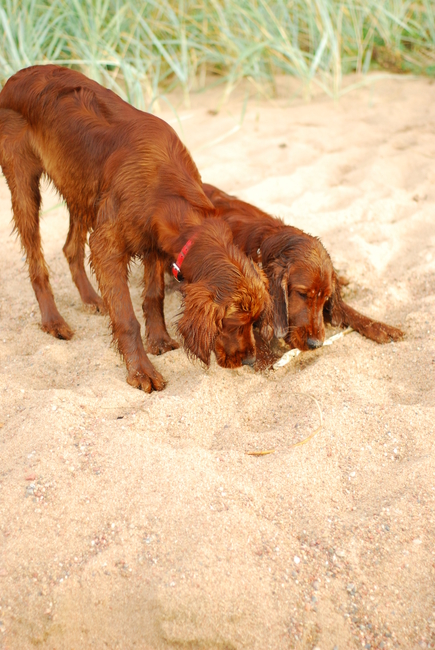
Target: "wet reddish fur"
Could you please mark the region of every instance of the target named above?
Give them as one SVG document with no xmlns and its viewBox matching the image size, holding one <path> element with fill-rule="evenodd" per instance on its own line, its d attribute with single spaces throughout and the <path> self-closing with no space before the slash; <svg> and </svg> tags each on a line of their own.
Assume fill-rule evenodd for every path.
<svg viewBox="0 0 435 650">
<path fill-rule="evenodd" d="M 29 67 L 12 76 L 0 94 L 0 162 L 12 195 L 14 223 L 27 257 L 30 277 L 40 307 L 43 329 L 59 338 L 70 339 L 73 332 L 57 310 L 40 241 L 39 220 L 41 175 L 48 177 L 66 201 L 70 215 L 70 228 L 64 249 L 73 277 L 84 303 L 109 312 L 114 340 L 126 362 L 129 383 L 146 391 L 163 389 L 164 381 L 147 357 L 128 289 L 128 269 L 130 260 L 135 256 L 144 262 L 143 307 L 149 351 L 158 354 L 179 346 L 167 333 L 163 317 L 163 269 L 174 260 L 187 240 L 195 234 L 195 241 L 184 262 L 184 311 L 178 324 L 186 349 L 208 365 L 213 350 L 222 366 L 235 367 L 256 357 L 252 324 L 269 313 L 270 303 L 262 272 L 232 242 L 231 231 L 222 220 L 204 218 L 217 215 L 215 209 L 203 192 L 198 171 L 188 152 L 170 126 L 156 117 L 137 110 L 106 89 L 77 72 L 49 65 Z M 88 233 L 92 264 L 102 295 L 102 300 L 92 288 L 84 270 L 84 248 Z"/>
<path fill-rule="evenodd" d="M 379 343 L 385 343 L 403 338 L 403 332 L 399 329 L 366 317 L 355 310 L 343 301 L 340 290 L 340 283 L 328 253 L 318 239 L 296 228 L 286 225 L 280 220 L 235 197 L 228 195 L 212 185 L 203 184 L 203 189 L 216 208 L 218 215 L 228 223 L 233 233 L 234 242 L 252 259 L 262 263 L 263 269 L 269 281 L 269 290 L 273 300 L 275 336 L 283 337 L 291 347 L 306 350 L 311 347 L 306 341 L 323 343 L 325 336 L 324 322 L 343 327 L 350 326 L 364 336 Z"/>
</svg>

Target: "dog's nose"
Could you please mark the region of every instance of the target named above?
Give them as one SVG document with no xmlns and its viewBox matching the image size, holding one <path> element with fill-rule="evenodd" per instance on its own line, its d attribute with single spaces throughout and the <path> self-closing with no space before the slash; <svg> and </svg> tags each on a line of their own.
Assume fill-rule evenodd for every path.
<svg viewBox="0 0 435 650">
<path fill-rule="evenodd" d="M 248 365 L 252 367 L 255 363 L 256 361 L 256 357 L 251 355 L 246 357 L 242 360 L 242 365 Z"/>
<path fill-rule="evenodd" d="M 307 344 L 310 349 L 315 349 L 323 346 L 323 342 L 318 339 L 310 338 L 307 339 Z"/>
</svg>

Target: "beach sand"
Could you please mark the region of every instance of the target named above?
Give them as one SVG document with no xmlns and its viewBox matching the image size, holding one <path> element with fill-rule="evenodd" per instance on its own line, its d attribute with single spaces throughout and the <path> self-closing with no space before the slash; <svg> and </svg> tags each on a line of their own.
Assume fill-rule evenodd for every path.
<svg viewBox="0 0 435 650">
<path fill-rule="evenodd" d="M 107 318 L 83 308 L 62 252 L 69 219 L 50 188 L 44 190 L 43 241 L 58 309 L 76 332 L 71 342 L 56 340 L 40 330 L 40 314 L 18 243 L 11 233 L 10 194 L 3 177 L 0 185 L 0 650 L 50 649 L 233 650 L 435 648 L 435 85 L 428 79 L 375 75 L 337 102 L 321 94 L 310 100 L 245 98 L 246 87 L 238 89 L 217 111 L 221 90 L 192 96 L 189 108 L 173 101 L 179 119 L 162 101 L 160 115 L 171 122 L 193 155 L 204 179 L 321 238 L 339 272 L 351 281 L 344 291 L 345 300 L 365 314 L 405 329 L 405 340 L 381 346 L 352 332 L 324 349 L 304 353 L 279 370 L 256 374 L 250 367 L 226 371 L 213 361 L 209 370 L 188 359 L 182 348 L 151 360 L 169 383 L 164 391 L 147 395 L 127 385 L 125 366 L 111 345 Z M 180 307 L 180 294 L 169 283 L 165 308 L 170 333 Z M 141 323 L 140 266 L 132 266 L 131 293 Z M 323 428 L 303 445 L 296 445 L 319 428 L 321 412 Z M 246 455 L 252 451 L 275 450 L 263 456 Z"/>
</svg>

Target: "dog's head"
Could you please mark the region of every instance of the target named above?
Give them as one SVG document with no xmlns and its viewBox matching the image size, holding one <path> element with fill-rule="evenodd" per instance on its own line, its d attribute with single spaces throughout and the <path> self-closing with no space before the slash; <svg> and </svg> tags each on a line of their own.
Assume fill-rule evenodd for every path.
<svg viewBox="0 0 435 650">
<path fill-rule="evenodd" d="M 214 350 L 218 364 L 224 367 L 233 368 L 243 365 L 254 365 L 256 358 L 256 349 L 253 328 L 254 324 L 258 325 L 263 338 L 269 341 L 273 334 L 271 301 L 267 289 L 267 280 L 255 263 L 246 259 L 245 268 L 245 274 L 240 277 L 237 288 L 226 307 L 225 314 L 214 344 Z"/>
<path fill-rule="evenodd" d="M 203 269 L 198 280 L 186 284 L 183 288 L 183 312 L 178 324 L 178 330 L 184 341 L 184 346 L 188 353 L 198 358 L 208 366 L 210 362 L 211 352 L 215 353 L 218 364 L 223 367 L 234 368 L 244 365 L 253 365 L 256 358 L 256 352 L 253 328 L 254 323 L 259 324 L 263 337 L 270 340 L 272 333 L 272 312 L 266 277 L 256 264 L 247 258 L 229 239 L 226 243 L 225 254 L 217 253 L 210 247 L 206 253 L 201 254 L 201 247 L 195 244 L 196 251 L 192 248 L 192 253 L 200 256 Z M 229 228 L 223 223 L 225 229 Z"/>
<path fill-rule="evenodd" d="M 264 240 L 261 246 L 262 263 L 269 282 L 269 291 L 272 297 L 274 317 L 274 332 L 277 337 L 282 338 L 293 348 L 304 350 L 312 349 L 322 346 L 325 336 L 325 332 L 323 312 L 325 305 L 334 293 L 336 277 L 329 255 L 318 239 L 296 229 L 286 228 Z"/>
</svg>

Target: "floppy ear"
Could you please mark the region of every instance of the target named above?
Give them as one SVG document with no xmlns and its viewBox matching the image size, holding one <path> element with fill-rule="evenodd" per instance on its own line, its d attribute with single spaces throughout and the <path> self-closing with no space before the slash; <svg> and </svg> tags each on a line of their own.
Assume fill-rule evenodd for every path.
<svg viewBox="0 0 435 650">
<path fill-rule="evenodd" d="M 286 251 L 288 247 L 288 237 L 279 232 L 274 236 L 266 237 L 260 245 L 263 269 L 269 281 L 269 293 L 272 299 L 273 319 L 273 325 L 274 333 L 277 338 L 284 338 L 288 330 L 288 265 L 289 261 L 287 256 L 283 256 L 283 251 Z"/>
<path fill-rule="evenodd" d="M 274 333 L 277 338 L 284 338 L 288 330 L 288 279 L 286 274 L 278 266 L 272 265 L 266 271 L 269 282 L 269 292 L 272 298 L 273 320 L 273 325 Z"/>
<path fill-rule="evenodd" d="M 270 296 L 269 285 L 269 280 L 263 270 L 259 270 L 260 273 L 267 291 L 265 293 L 265 297 L 263 310 L 257 324 L 262 338 L 267 342 L 271 340 L 274 334 L 274 317 L 273 302 Z"/>
<path fill-rule="evenodd" d="M 212 292 L 202 281 L 185 287 L 184 291 L 183 302 L 184 311 L 177 324 L 177 330 L 183 338 L 184 347 L 188 353 L 200 359 L 205 365 L 209 366 L 211 353 L 214 348 L 214 342 L 222 327 L 222 320 L 225 314 L 224 307 L 216 303 Z"/>
</svg>

